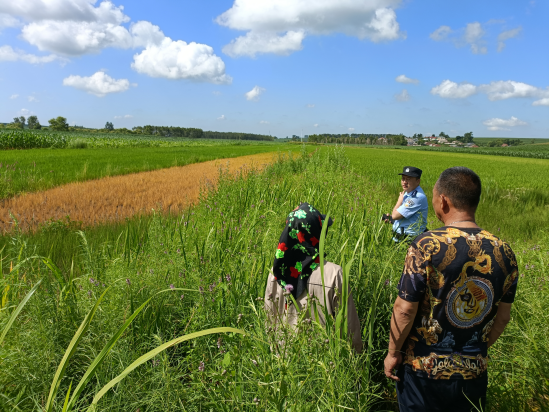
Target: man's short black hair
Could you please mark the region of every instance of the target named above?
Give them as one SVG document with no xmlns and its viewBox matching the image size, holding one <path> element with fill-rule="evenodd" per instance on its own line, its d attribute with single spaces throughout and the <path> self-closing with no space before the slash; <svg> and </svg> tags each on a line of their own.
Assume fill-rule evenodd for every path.
<svg viewBox="0 0 549 412">
<path fill-rule="evenodd" d="M 451 167 L 442 172 L 436 184 L 436 188 L 438 192 L 448 197 L 452 202 L 455 208 L 460 210 L 469 209 L 476 209 L 480 201 L 481 191 L 481 181 L 478 175 L 470 169 L 465 167 Z"/>
</svg>

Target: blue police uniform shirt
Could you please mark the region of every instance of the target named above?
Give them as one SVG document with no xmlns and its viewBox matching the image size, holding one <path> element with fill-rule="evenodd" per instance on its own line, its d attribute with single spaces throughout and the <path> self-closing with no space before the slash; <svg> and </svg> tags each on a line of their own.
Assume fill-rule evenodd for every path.
<svg viewBox="0 0 549 412">
<path fill-rule="evenodd" d="M 398 234 L 407 234 L 413 236 L 417 236 L 426 230 L 428 210 L 428 201 L 424 192 L 419 185 L 416 189 L 409 193 L 405 193 L 402 205 L 397 210 L 403 217 L 403 219 L 395 220 L 393 227 L 393 231 Z"/>
</svg>

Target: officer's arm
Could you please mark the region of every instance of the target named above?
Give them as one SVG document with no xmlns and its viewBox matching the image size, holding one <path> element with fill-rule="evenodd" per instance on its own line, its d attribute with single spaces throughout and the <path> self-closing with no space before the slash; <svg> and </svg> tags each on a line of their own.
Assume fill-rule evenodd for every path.
<svg viewBox="0 0 549 412">
<path fill-rule="evenodd" d="M 500 302 L 498 308 L 494 323 L 490 332 L 488 336 L 488 340 L 487 345 L 489 347 L 493 345 L 501 335 L 509 322 L 511 318 L 511 310 L 512 304 L 508 303 Z"/>
<path fill-rule="evenodd" d="M 391 215 L 392 219 L 397 220 L 403 219 L 404 217 L 398 210 L 402 205 L 405 192 L 401 192 L 397 201 L 392 211 Z"/>
</svg>

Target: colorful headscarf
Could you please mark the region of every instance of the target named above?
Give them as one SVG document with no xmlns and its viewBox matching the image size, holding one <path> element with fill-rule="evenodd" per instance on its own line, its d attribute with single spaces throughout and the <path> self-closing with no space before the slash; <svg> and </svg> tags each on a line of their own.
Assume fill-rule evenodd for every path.
<svg viewBox="0 0 549 412">
<path fill-rule="evenodd" d="M 308 203 L 303 203 L 289 214 L 276 251 L 273 267 L 274 276 L 278 283 L 297 299 L 307 287 L 307 279 L 320 263 L 319 252 L 318 248 L 325 217 Z M 333 220 L 329 219 L 328 226 L 332 224 Z"/>
</svg>

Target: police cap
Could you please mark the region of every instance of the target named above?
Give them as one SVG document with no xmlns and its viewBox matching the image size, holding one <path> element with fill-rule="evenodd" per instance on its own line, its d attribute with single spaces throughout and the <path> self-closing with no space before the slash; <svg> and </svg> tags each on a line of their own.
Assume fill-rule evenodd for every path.
<svg viewBox="0 0 549 412">
<path fill-rule="evenodd" d="M 404 175 L 417 178 L 421 178 L 422 172 L 422 170 L 418 168 L 410 166 L 405 166 L 402 173 L 399 173 L 399 175 Z"/>
</svg>

